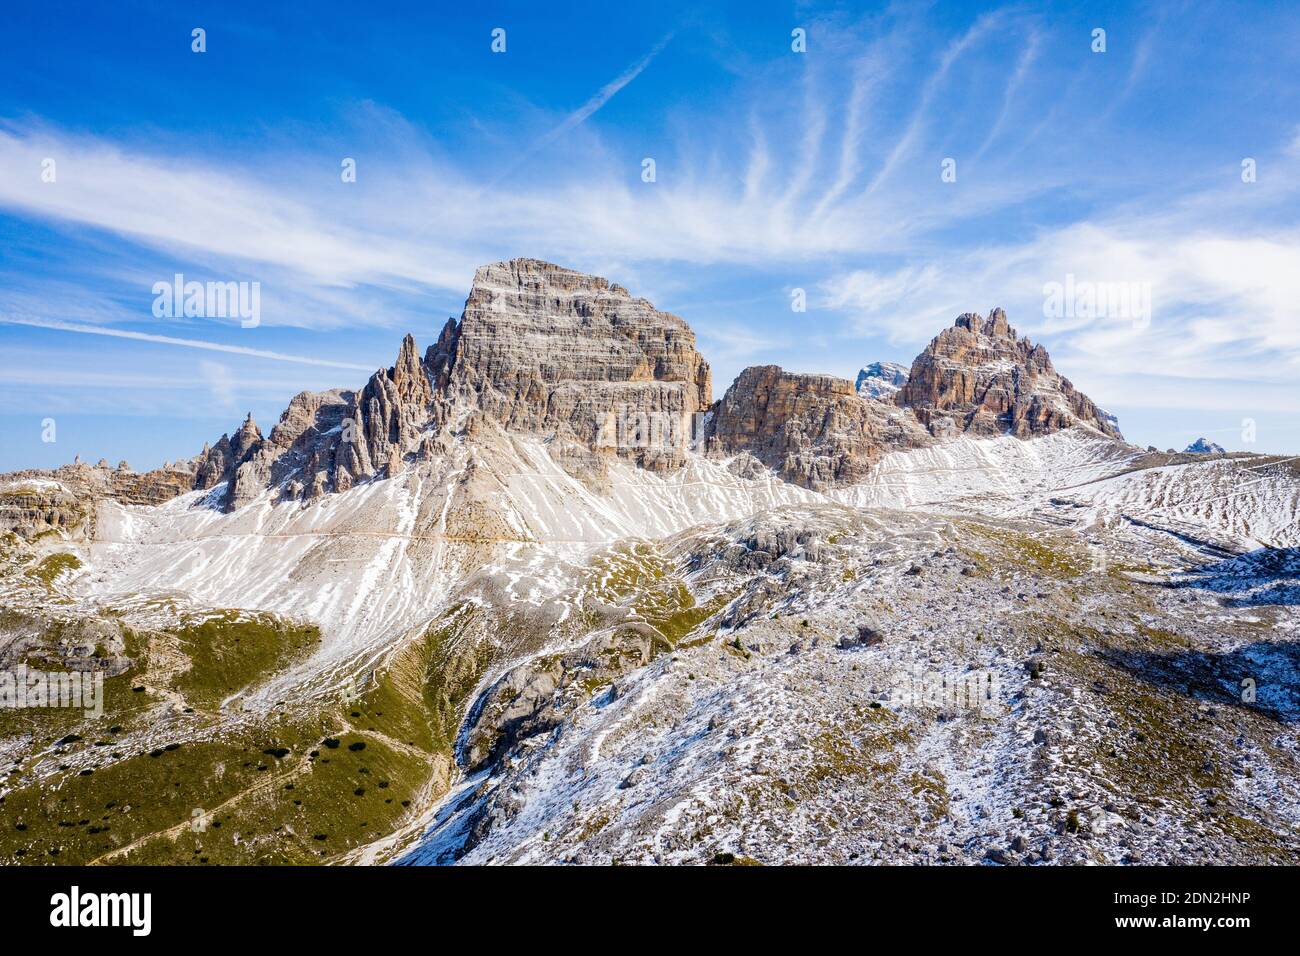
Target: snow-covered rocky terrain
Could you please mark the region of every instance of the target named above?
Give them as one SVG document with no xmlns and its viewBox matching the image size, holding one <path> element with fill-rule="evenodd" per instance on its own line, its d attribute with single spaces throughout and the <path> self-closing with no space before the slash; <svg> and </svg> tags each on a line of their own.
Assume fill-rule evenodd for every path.
<svg viewBox="0 0 1300 956">
<path fill-rule="evenodd" d="M 1002 314 L 963 316 L 919 357 L 901 391 L 863 397 L 846 380 L 748 369 L 718 403 L 688 327 L 614 285 L 527 259 L 484 268 L 462 316 L 420 360 L 412 341 L 361 390 L 299 395 L 267 437 L 250 420 L 191 461 L 142 476 L 103 464 L 0 477 L 0 513 L 10 529 L 0 552 L 0 665 L 104 677 L 103 711 L 0 710 L 1 814 L 5 862 L 792 863 L 1283 862 L 1300 851 L 1300 467 L 1288 456 L 1154 453 L 1124 443 L 1112 418 L 1055 372 L 1042 346 L 1017 337 Z"/>
<path fill-rule="evenodd" d="M 1167 503 L 1180 487 L 1193 498 L 1222 478 L 1191 464 L 1157 481 L 1107 443 L 1064 433 L 1027 444 L 1010 439 L 963 440 L 943 449 L 948 467 L 936 467 L 935 451 L 898 453 L 881 461 L 875 481 L 815 506 L 792 505 L 694 529 L 660 543 L 698 594 L 732 598 L 702 629 L 644 667 L 578 693 L 496 765 L 466 776 L 450 795 L 384 851 L 406 862 L 708 862 L 716 858 L 780 862 L 1187 862 L 1285 860 L 1296 851 L 1300 806 L 1294 722 L 1300 714 L 1296 543 L 1300 486 L 1292 472 L 1274 509 L 1243 493 L 1240 508 L 1171 512 Z"/>
<path fill-rule="evenodd" d="M 898 363 L 883 361 L 876 361 L 860 370 L 855 381 L 855 390 L 862 398 L 879 399 L 890 399 L 907 382 L 908 368 Z"/>
</svg>

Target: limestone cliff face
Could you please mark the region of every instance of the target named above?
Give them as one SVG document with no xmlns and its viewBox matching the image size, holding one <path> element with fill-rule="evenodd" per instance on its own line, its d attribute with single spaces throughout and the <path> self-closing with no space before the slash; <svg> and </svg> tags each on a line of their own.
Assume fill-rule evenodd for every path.
<svg viewBox="0 0 1300 956">
<path fill-rule="evenodd" d="M 195 479 L 190 462 L 180 462 L 144 473 L 137 473 L 124 461 L 114 468 L 104 460 L 93 466 L 78 461 L 53 470 L 30 470 L 3 475 L 0 481 L 0 535 L 12 531 L 29 540 L 47 531 L 56 530 L 75 537 L 92 535 L 94 529 L 95 501 L 109 498 L 133 505 L 158 505 L 190 490 Z"/>
<path fill-rule="evenodd" d="M 864 477 L 872 462 L 888 451 L 929 445 L 931 436 L 908 413 L 889 404 L 861 397 L 850 381 L 825 375 L 789 373 L 774 365 L 746 368 L 712 411 L 705 449 L 716 456 L 746 452 L 790 482 L 817 490 L 855 482 Z"/>
<path fill-rule="evenodd" d="M 359 392 L 302 393 L 293 400 L 271 435 L 264 439 L 250 417 L 233 437 L 224 436 L 198 458 L 194 488 L 226 484 L 221 506 L 233 511 L 272 486 L 284 497 L 305 498 L 348 489 L 364 480 L 396 476 L 411 462 L 438 454 L 453 433 L 492 427 L 547 438 L 554 458 L 581 477 L 600 477 L 607 456 L 624 457 L 647 469 L 671 470 L 684 463 L 693 417 L 712 402 L 710 372 L 686 323 L 605 280 L 532 259 L 518 259 L 479 268 L 460 321 L 450 320 L 421 360 L 413 336 L 404 337 L 394 366 L 377 371 Z"/>
<path fill-rule="evenodd" d="M 771 469 L 787 481 L 818 490 L 860 481 L 881 455 L 965 433 L 981 437 L 1009 433 L 1025 438 L 1080 424 L 1119 439 L 1115 422 L 1055 371 L 1045 349 L 1018 337 L 999 308 L 986 319 L 967 313 L 932 341 L 909 370 L 879 362 L 865 373 L 873 382 L 888 377 L 890 389 L 874 391 L 831 376 L 789 373 L 775 366 L 751 367 L 711 406 L 711 374 L 686 323 L 606 280 L 533 259 L 516 259 L 479 268 L 460 320 L 449 320 L 421 359 L 412 336 L 404 338 L 393 366 L 376 372 L 359 392 L 302 393 L 265 439 L 250 418 L 233 437 L 224 436 L 196 462 L 195 488 L 227 483 L 221 506 L 234 510 L 273 486 L 282 497 L 309 498 L 353 487 L 358 482 L 397 475 L 412 462 L 437 456 L 459 435 L 475 438 L 492 429 L 543 437 L 554 460 L 582 480 L 601 481 L 607 460 L 618 456 L 646 468 L 665 471 L 681 467 L 691 443 L 711 456 L 736 456 L 741 469 Z"/>
<path fill-rule="evenodd" d="M 334 490 L 345 491 L 359 480 L 378 475 L 393 477 L 402 471 L 406 455 L 417 452 L 422 432 L 429 423 L 433 390 L 418 353 L 414 338 L 409 334 L 403 339 L 395 365 L 383 372 L 377 372 L 356 397 L 344 429 L 350 429 L 350 434 L 341 433 L 336 459 Z"/>
<path fill-rule="evenodd" d="M 233 438 L 226 436 L 200 454 L 193 487 L 200 489 L 227 483 L 221 502 L 225 511 L 239 508 L 270 487 L 280 488 L 282 498 L 308 498 L 353 487 L 358 481 L 400 474 L 408 457 L 426 452 L 434 391 L 411 335 L 404 337 L 395 366 L 377 371 L 359 392 L 341 389 L 324 392 L 304 392 L 294 397 L 269 436 L 264 438 L 250 415 Z"/>
<path fill-rule="evenodd" d="M 459 326 L 445 329 L 437 350 L 426 357 L 426 367 L 437 380 L 446 377 L 451 401 L 474 409 L 510 430 L 551 435 L 596 453 L 612 453 L 652 469 L 672 469 L 682 465 L 692 415 L 708 408 L 712 400 L 710 368 L 696 349 L 694 334 L 680 317 L 656 310 L 649 302 L 608 281 L 532 259 L 519 259 L 479 268 Z"/>
<path fill-rule="evenodd" d="M 334 451 L 329 436 L 341 432 L 345 418 L 355 406 L 355 394 L 346 390 L 334 390 L 327 392 L 302 392 L 294 397 L 269 435 L 265 439 L 250 414 L 233 438 L 225 435 L 214 445 L 205 448 L 197 459 L 193 488 L 204 489 L 226 483 L 221 505 L 228 511 L 240 507 L 269 487 L 288 481 L 286 491 L 290 497 L 299 497 L 305 484 L 315 486 L 317 493 L 333 489 Z"/>
<path fill-rule="evenodd" d="M 1077 425 L 1089 428 L 1116 439 L 1122 439 L 1116 421 L 1055 371 L 1046 349 L 1016 335 L 1002 309 L 994 309 L 986 320 L 974 312 L 961 315 L 952 327 L 941 332 L 913 363 L 907 380 L 895 397 L 896 404 L 909 409 L 932 434 L 941 437 L 961 435 L 991 436 L 1009 433 L 1025 439 Z"/>
<path fill-rule="evenodd" d="M 706 449 L 715 456 L 747 453 L 789 481 L 818 490 L 862 480 L 873 461 L 889 451 L 922 447 L 938 439 L 969 435 L 985 438 L 1008 433 L 1026 439 L 1077 425 L 1122 441 L 1117 422 L 1056 372 L 1045 348 L 1017 336 L 1000 308 L 987 319 L 968 313 L 934 339 L 907 371 L 890 363 L 877 363 L 860 373 L 857 385 L 825 375 L 794 375 L 772 365 L 745 369 L 712 412 Z"/>
</svg>

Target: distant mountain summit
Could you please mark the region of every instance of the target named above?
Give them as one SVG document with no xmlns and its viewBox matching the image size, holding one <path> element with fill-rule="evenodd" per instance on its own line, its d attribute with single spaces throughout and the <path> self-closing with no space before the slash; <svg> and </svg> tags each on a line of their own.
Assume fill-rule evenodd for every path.
<svg viewBox="0 0 1300 956">
<path fill-rule="evenodd" d="M 1225 449 L 1216 443 L 1210 441 L 1204 437 L 1200 437 L 1196 441 L 1189 445 L 1183 450 L 1187 453 L 1208 454 L 1216 454 L 1225 453 Z"/>
<path fill-rule="evenodd" d="M 889 401 L 906 382 L 908 377 L 908 368 L 898 363 L 877 361 L 870 364 L 859 372 L 855 382 L 855 389 L 858 395 L 864 398 Z"/>
</svg>

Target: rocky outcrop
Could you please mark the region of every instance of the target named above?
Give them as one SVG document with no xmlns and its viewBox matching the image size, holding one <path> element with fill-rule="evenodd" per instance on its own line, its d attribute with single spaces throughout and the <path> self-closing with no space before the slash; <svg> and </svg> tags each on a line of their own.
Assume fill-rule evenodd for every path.
<svg viewBox="0 0 1300 956">
<path fill-rule="evenodd" d="M 225 483 L 224 501 L 227 510 L 232 510 L 257 496 L 264 485 L 264 478 L 269 478 L 265 442 L 250 412 L 233 437 L 223 434 L 215 445 L 208 447 L 200 454 L 193 485 L 194 489 L 206 489 Z"/>
<path fill-rule="evenodd" d="M 1046 349 L 1016 335 L 1002 309 L 994 309 L 986 320 L 973 312 L 960 315 L 953 326 L 939 334 L 913 363 L 907 380 L 895 397 L 897 405 L 910 409 L 935 437 L 954 437 L 963 433 L 984 438 L 1008 433 L 1024 439 L 1079 425 L 1113 438 L 1122 439 L 1116 421 L 1055 371 Z"/>
<path fill-rule="evenodd" d="M 772 365 L 746 369 L 712 411 L 705 448 L 714 455 L 748 454 L 786 480 L 817 490 L 862 480 L 873 462 L 889 451 L 926 446 L 934 440 L 960 436 L 989 437 L 1009 433 L 1025 439 L 1080 425 L 1119 440 L 1118 423 L 1055 371 L 1045 348 L 1018 337 L 999 308 L 986 319 L 967 313 L 932 341 L 908 371 L 892 363 L 876 362 L 861 371 L 855 384 L 828 376 L 792 374 Z M 741 458 L 743 473 L 752 472 L 752 461 Z"/>
<path fill-rule="evenodd" d="M 419 356 L 414 338 L 409 334 L 403 339 L 395 365 L 376 373 L 356 397 L 349 415 L 344 422 L 336 455 L 333 490 L 344 491 L 360 480 L 374 476 L 393 477 L 402 471 L 406 456 L 417 451 L 423 430 L 429 425 L 433 389 Z"/>
<path fill-rule="evenodd" d="M 93 508 L 85 494 L 79 494 L 62 483 L 46 478 L 34 480 L 18 480 L 0 485 L 0 534 L 13 532 L 28 541 L 47 531 L 57 531 L 72 535 L 88 529 L 87 524 L 93 515 Z"/>
<path fill-rule="evenodd" d="M 848 380 L 822 375 L 789 373 L 774 365 L 746 368 L 712 411 L 705 442 L 706 452 L 716 455 L 750 454 L 786 480 L 816 490 L 855 482 L 864 477 L 872 462 L 888 451 L 929 445 L 930 437 L 906 411 L 885 403 L 861 398 Z"/>
<path fill-rule="evenodd" d="M 860 370 L 855 382 L 855 389 L 859 397 L 880 400 L 890 400 L 908 379 L 908 368 L 897 363 L 877 361 Z"/>
<path fill-rule="evenodd" d="M 198 461 L 195 488 L 227 482 L 222 506 L 237 509 L 270 486 L 295 499 L 346 490 L 361 481 L 399 475 L 409 461 L 438 456 L 458 434 L 476 439 L 487 428 L 542 437 L 553 460 L 582 480 L 599 483 L 610 457 L 625 458 L 646 469 L 669 471 L 683 465 L 689 446 L 732 459 L 733 471 L 753 477 L 773 469 L 782 479 L 816 490 L 858 482 L 881 455 L 962 434 L 1032 437 L 1079 424 L 1118 439 L 1114 421 L 1055 372 L 1045 349 L 1017 336 L 998 309 L 986 320 L 968 313 L 934 340 L 908 370 L 894 363 L 874 362 L 853 383 L 830 376 L 789 373 L 773 365 L 746 369 L 713 407 L 710 372 L 686 323 L 611 282 L 529 258 L 479 268 L 460 320 L 449 320 L 421 360 L 412 336 L 404 338 L 394 366 L 376 372 L 360 392 L 304 393 L 295 399 L 267 440 L 249 419 L 233 438 L 223 437 Z"/>
<path fill-rule="evenodd" d="M 250 418 L 233 438 L 225 436 L 199 456 L 194 487 L 205 488 L 227 482 L 221 505 L 230 511 L 271 487 L 278 487 L 283 497 L 306 498 L 349 489 L 363 480 L 398 476 L 409 461 L 438 455 L 454 433 L 475 434 L 486 426 L 546 438 L 553 458 L 583 478 L 599 478 L 607 456 L 623 457 L 649 469 L 670 470 L 684 463 L 694 418 L 711 403 L 711 376 L 687 323 L 606 280 L 529 258 L 479 268 L 460 321 L 449 320 L 421 360 L 413 336 L 405 336 L 394 366 L 377 371 L 359 392 L 304 393 L 295 398 L 268 439 L 263 439 Z"/>
<path fill-rule="evenodd" d="M 1216 443 L 1212 442 L 1202 436 L 1184 449 L 1184 453 L 1205 454 L 1220 454 L 1225 453 L 1225 449 Z"/>
<path fill-rule="evenodd" d="M 194 487 L 204 488 L 227 482 L 222 504 L 226 511 L 240 507 L 270 487 L 282 487 L 282 495 L 289 498 L 311 497 L 352 487 L 357 481 L 375 477 L 393 477 L 401 472 L 406 455 L 419 450 L 421 438 L 429 423 L 433 389 L 411 334 L 404 337 L 395 366 L 377 371 L 361 391 L 302 392 L 293 399 L 268 438 L 263 438 L 250 414 L 233 439 L 225 435 L 201 456 Z"/>
<path fill-rule="evenodd" d="M 93 533 L 96 500 L 111 499 L 134 505 L 158 505 L 190 490 L 195 477 L 187 463 L 172 464 L 144 473 L 135 473 L 124 461 L 114 468 L 103 460 L 93 467 L 78 460 L 54 470 L 31 470 L 5 475 L 0 483 L 0 534 L 11 531 L 28 540 L 48 531 L 57 531 L 74 537 Z"/>
<path fill-rule="evenodd" d="M 451 402 L 473 409 L 510 430 L 545 435 L 596 454 L 614 454 L 655 470 L 670 470 L 684 463 L 693 415 L 708 408 L 713 398 L 709 366 L 696 349 L 694 334 L 680 317 L 659 311 L 617 284 L 532 259 L 518 259 L 479 268 L 459 326 L 445 328 L 438 345 L 425 359 L 433 378 L 446 381 Z"/>
<path fill-rule="evenodd" d="M 657 654 L 672 650 L 672 644 L 645 622 L 632 621 L 598 632 L 579 646 L 562 654 L 537 656 L 511 669 L 481 695 L 466 725 L 462 756 L 467 773 L 484 769 L 524 739 L 551 731 L 581 700 L 562 692 L 580 681 L 588 686 L 599 686 L 650 662 Z"/>
</svg>

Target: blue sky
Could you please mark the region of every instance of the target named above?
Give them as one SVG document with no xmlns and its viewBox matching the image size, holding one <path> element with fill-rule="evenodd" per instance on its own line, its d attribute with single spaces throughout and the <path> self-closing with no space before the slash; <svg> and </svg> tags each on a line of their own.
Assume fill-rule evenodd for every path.
<svg viewBox="0 0 1300 956">
<path fill-rule="evenodd" d="M 1047 345 L 1058 368 L 1118 418 L 1130 441 L 1181 447 L 1203 434 L 1232 449 L 1300 452 L 1300 9 L 1282 4 L 674 4 L 467 5 L 312 4 L 308 13 L 265 3 L 9 3 L 0 51 L 0 470 L 125 457 L 139 470 L 194 453 L 252 411 L 265 430 L 299 389 L 362 385 L 370 370 L 390 364 L 404 331 L 427 345 L 448 316 L 459 314 L 476 265 L 525 254 L 607 276 L 691 323 L 714 370 L 718 396 L 745 365 L 768 363 L 850 377 L 872 359 L 908 361 L 959 313 L 1005 306 L 1015 327 Z M 260 324 L 245 329 L 236 318 L 155 318 L 153 285 L 180 272 L 189 280 L 260 283 Z M 1073 282 L 1147 290 L 1150 314 L 1048 314 L 1044 287 Z M 341 181 L 342 159 L 356 159 L 357 182 Z M 193 28 L 206 30 L 206 53 L 191 52 Z M 806 30 L 807 52 L 790 49 L 793 29 Z M 493 29 L 505 29 L 506 52 L 491 52 Z M 793 290 L 806 291 L 807 312 L 791 311 Z M 42 442 L 44 419 L 56 420 L 56 442 Z M 1106 52 L 1093 52 L 1093 29 L 1105 29 Z M 655 159 L 655 182 L 642 182 L 643 159 Z M 1243 442 L 1242 420 L 1254 421 L 1256 442 Z M 945 159 L 955 160 L 955 182 L 940 176 Z"/>
</svg>

